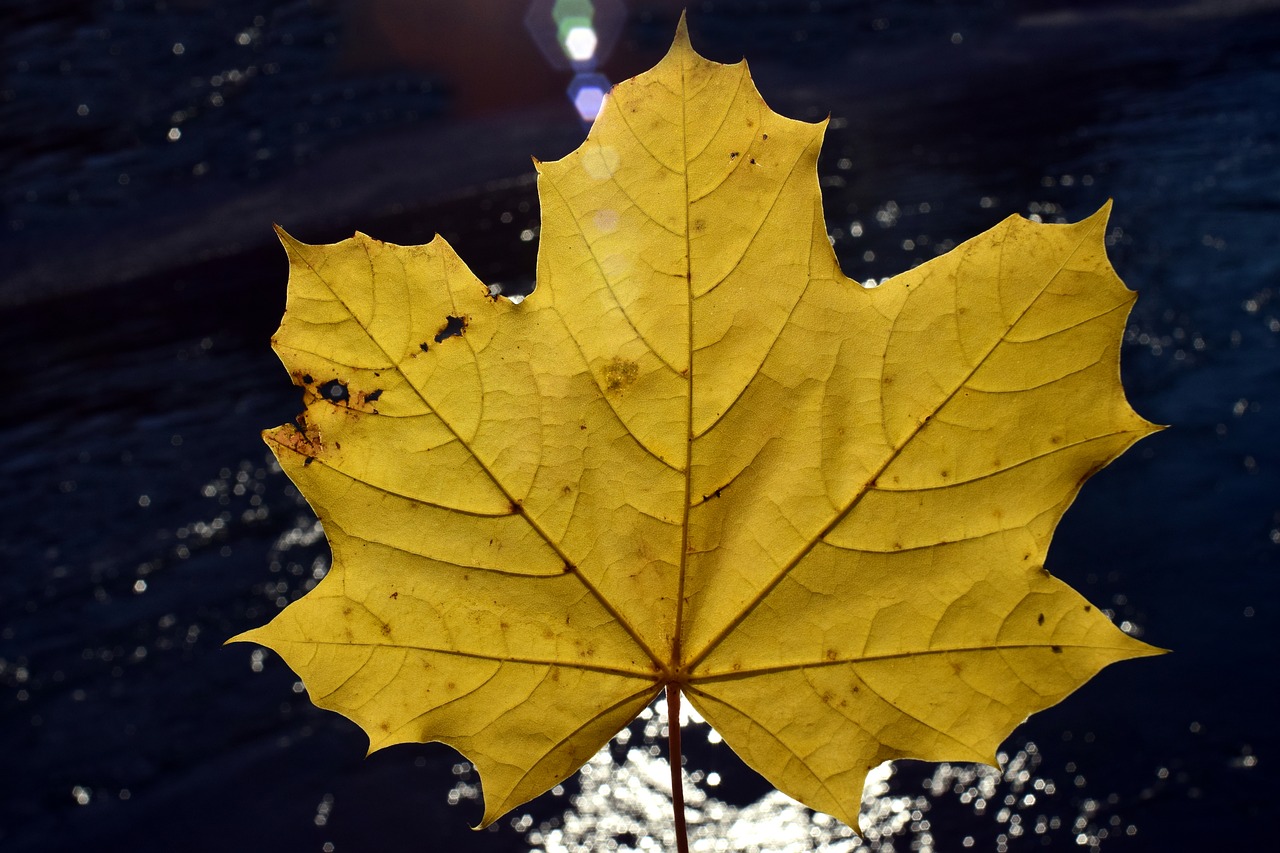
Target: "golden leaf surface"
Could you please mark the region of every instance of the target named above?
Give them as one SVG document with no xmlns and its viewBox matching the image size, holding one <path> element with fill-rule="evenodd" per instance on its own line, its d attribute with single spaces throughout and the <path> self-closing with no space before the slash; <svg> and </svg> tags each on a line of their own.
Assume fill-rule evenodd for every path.
<svg viewBox="0 0 1280 853">
<path fill-rule="evenodd" d="M 865 775 L 880 762 L 898 757 L 994 763 L 998 744 L 1031 713 L 1056 703 L 1110 663 L 1159 651 L 1131 638 L 1042 566 L 1054 527 L 1086 478 L 1154 428 L 1127 405 L 1118 373 L 1121 332 L 1134 297 L 1110 268 L 1103 244 L 1106 209 L 1075 225 L 1040 225 L 1014 216 L 941 257 L 868 290 L 841 274 L 826 235 L 815 168 L 824 126 L 789 120 L 768 110 L 743 64 L 717 65 L 692 51 L 683 24 L 669 53 L 653 70 L 616 86 L 582 146 L 560 161 L 538 164 L 542 222 L 536 291 L 521 304 L 492 297 L 441 237 L 424 246 L 391 246 L 360 234 L 331 246 L 307 246 L 281 234 L 291 263 L 287 311 L 273 345 L 305 394 L 306 412 L 264 436 L 324 523 L 334 567 L 317 587 L 265 626 L 234 638 L 274 648 L 303 679 L 314 702 L 357 721 L 376 750 L 399 742 L 442 741 L 460 750 L 482 775 L 486 824 L 573 774 L 667 685 L 679 688 L 736 752 L 780 790 L 855 827 Z"/>
</svg>

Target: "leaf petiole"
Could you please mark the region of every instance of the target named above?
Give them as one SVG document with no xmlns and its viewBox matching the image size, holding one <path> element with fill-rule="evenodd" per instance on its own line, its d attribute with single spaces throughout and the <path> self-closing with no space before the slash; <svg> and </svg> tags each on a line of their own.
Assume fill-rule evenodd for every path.
<svg viewBox="0 0 1280 853">
<path fill-rule="evenodd" d="M 672 795 L 677 847 L 677 853 L 689 853 L 685 816 L 682 782 L 682 758 L 680 734 L 680 690 L 676 685 L 670 684 L 666 687 L 666 696 L 668 715 L 669 749 L 669 762 L 671 770 Z"/>
</svg>

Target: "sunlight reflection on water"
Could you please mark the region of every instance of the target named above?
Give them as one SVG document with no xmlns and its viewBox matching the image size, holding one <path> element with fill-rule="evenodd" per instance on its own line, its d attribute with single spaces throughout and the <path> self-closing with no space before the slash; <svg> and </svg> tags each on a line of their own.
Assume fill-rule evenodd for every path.
<svg viewBox="0 0 1280 853">
<path fill-rule="evenodd" d="M 777 790 L 741 807 L 711 796 L 707 790 L 720 784 L 719 774 L 686 769 L 683 783 L 691 851 L 733 851 L 778 853 L 911 850 L 923 853 L 955 846 L 938 843 L 930 811 L 946 809 L 949 841 L 954 834 L 963 848 L 991 849 L 1003 853 L 1014 847 L 1071 844 L 1097 851 L 1108 838 L 1136 835 L 1137 826 L 1114 813 L 1118 795 L 1089 796 L 1087 779 L 1079 773 L 1061 784 L 1041 771 L 1041 751 L 1029 740 L 1013 751 L 998 753 L 1002 769 L 976 764 L 940 764 L 920 782 L 903 781 L 894 762 L 883 763 L 868 776 L 860 816 L 865 838 L 828 815 L 811 810 Z M 599 850 L 639 853 L 675 848 L 669 769 L 664 755 L 667 726 L 665 702 L 657 701 L 585 765 L 578 777 L 579 790 L 562 814 L 535 827 L 532 815 L 517 813 L 508 818 L 512 829 L 525 833 L 531 853 L 582 853 Z M 473 768 L 464 761 L 453 768 L 459 779 L 449 794 L 449 804 L 479 800 L 481 791 Z M 687 738 L 700 731 L 711 745 L 722 743 L 718 734 L 693 711 L 683 721 Z M 620 747 L 625 750 L 625 762 L 615 761 Z M 552 795 L 564 796 L 562 785 Z"/>
</svg>

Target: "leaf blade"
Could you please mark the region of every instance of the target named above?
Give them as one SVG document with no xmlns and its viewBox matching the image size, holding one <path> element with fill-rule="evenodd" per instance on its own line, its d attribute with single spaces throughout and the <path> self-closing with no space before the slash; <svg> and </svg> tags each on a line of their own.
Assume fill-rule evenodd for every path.
<svg viewBox="0 0 1280 853">
<path fill-rule="evenodd" d="M 949 254 L 869 290 L 841 274 L 827 238 L 815 168 L 825 126 L 784 119 L 765 106 L 744 63 L 724 67 L 693 52 L 683 25 L 658 68 L 615 87 L 582 147 L 559 161 L 537 164 L 543 219 L 536 293 L 519 305 L 492 297 L 443 239 L 408 248 L 357 236 L 330 246 L 305 246 L 280 232 L 291 262 L 289 304 L 273 345 L 304 394 L 305 414 L 264 437 L 325 524 L 335 562 L 324 582 L 265 627 L 234 638 L 271 645 L 304 678 L 316 701 L 358 721 L 374 749 L 406 740 L 444 740 L 475 761 L 485 783 L 485 823 L 565 778 L 662 688 L 680 687 L 744 758 L 782 790 L 855 826 L 865 771 L 891 757 L 986 761 L 1016 723 L 1068 694 L 1109 662 L 1160 652 L 1127 636 L 1042 567 L 1054 527 L 1087 478 L 1154 427 L 1131 410 L 1118 379 L 1119 339 L 1133 297 L 1110 268 L 1102 238 L 1108 208 L 1073 226 L 1043 226 L 1012 217 Z"/>
</svg>

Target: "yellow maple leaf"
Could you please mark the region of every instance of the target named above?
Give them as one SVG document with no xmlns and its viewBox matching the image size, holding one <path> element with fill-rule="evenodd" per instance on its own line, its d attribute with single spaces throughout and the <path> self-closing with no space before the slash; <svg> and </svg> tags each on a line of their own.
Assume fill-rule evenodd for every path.
<svg viewBox="0 0 1280 853">
<path fill-rule="evenodd" d="M 262 627 L 234 638 L 271 647 L 302 677 L 314 702 L 357 721 L 376 750 L 399 742 L 445 741 L 472 761 L 484 781 L 484 825 L 570 776 L 665 687 L 680 690 L 744 760 L 782 791 L 855 827 L 865 774 L 882 761 L 901 757 L 994 763 L 997 746 L 1025 717 L 1062 699 L 1110 662 L 1159 652 L 1129 636 L 1042 567 L 1053 529 L 1085 479 L 1154 428 L 1128 406 L 1118 376 L 1120 334 L 1134 296 L 1114 274 L 1103 249 L 1106 209 L 1075 225 L 1040 225 L 1013 216 L 946 255 L 869 290 L 839 272 L 824 226 L 815 166 L 824 127 L 780 117 L 766 107 L 743 64 L 717 65 L 691 50 L 683 25 L 657 68 L 615 87 L 582 147 L 560 161 L 538 164 L 542 222 L 536 293 L 520 304 L 490 295 L 443 239 L 404 248 L 359 235 L 334 245 L 309 247 L 281 234 L 292 265 L 286 314 L 273 345 L 305 394 L 306 412 L 264 436 L 322 520 L 334 566 L 318 587 Z"/>
</svg>

